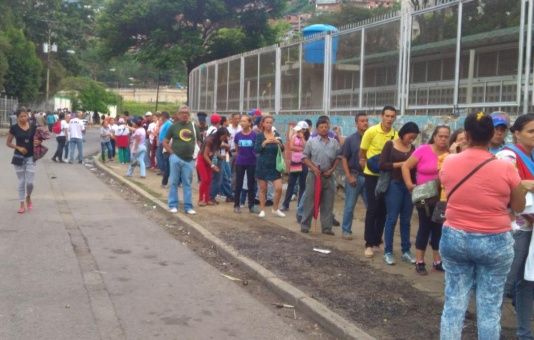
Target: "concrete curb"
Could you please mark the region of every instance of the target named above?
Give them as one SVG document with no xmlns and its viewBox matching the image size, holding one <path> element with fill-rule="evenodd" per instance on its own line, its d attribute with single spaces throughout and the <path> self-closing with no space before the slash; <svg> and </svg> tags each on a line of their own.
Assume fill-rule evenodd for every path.
<svg viewBox="0 0 534 340">
<path fill-rule="evenodd" d="M 268 287 L 276 294 L 289 303 L 295 306 L 303 311 L 316 322 L 329 331 L 336 337 L 342 339 L 356 339 L 369 340 L 376 339 L 338 314 L 334 312 L 315 299 L 309 296 L 302 291 L 277 277 L 274 273 L 268 270 L 256 262 L 242 255 L 235 249 L 224 242 L 202 226 L 183 214 L 173 215 L 184 223 L 194 235 L 207 241 L 213 244 L 220 253 L 224 256 L 237 262 L 248 272 Z M 101 163 L 97 156 L 93 156 L 95 166 L 105 172 L 116 180 L 128 186 L 139 194 L 164 210 L 168 211 L 167 205 L 144 190 L 134 183 L 117 174 Z"/>
</svg>

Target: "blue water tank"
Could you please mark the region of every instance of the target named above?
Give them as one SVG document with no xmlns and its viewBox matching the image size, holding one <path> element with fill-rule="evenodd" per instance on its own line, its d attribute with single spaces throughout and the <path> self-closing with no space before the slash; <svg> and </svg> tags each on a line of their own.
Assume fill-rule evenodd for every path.
<svg viewBox="0 0 534 340">
<path fill-rule="evenodd" d="M 324 64 L 324 55 L 325 45 L 324 38 L 320 40 L 316 40 L 304 43 L 303 50 L 304 58 L 305 62 L 312 64 Z M 315 34 L 327 32 L 338 32 L 337 28 L 331 25 L 321 24 L 316 24 L 305 27 L 302 32 L 305 39 Z M 332 64 L 335 64 L 339 41 L 339 37 L 335 35 L 332 39 Z"/>
</svg>

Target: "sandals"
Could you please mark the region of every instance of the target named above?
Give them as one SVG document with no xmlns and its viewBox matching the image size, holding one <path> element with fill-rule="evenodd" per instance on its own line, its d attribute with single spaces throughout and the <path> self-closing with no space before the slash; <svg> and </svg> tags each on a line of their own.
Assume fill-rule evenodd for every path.
<svg viewBox="0 0 534 340">
<path fill-rule="evenodd" d="M 23 214 L 25 212 L 25 208 L 24 207 L 20 207 L 17 212 L 19 214 Z"/>
</svg>

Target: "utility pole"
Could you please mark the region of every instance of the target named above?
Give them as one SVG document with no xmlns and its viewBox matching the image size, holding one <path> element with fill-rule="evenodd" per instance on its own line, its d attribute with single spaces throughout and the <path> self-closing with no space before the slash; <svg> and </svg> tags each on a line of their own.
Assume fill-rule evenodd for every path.
<svg viewBox="0 0 534 340">
<path fill-rule="evenodd" d="M 160 79 L 161 71 L 158 70 L 157 86 L 156 99 L 155 109 L 156 113 L 158 111 L 159 95 L 160 83 Z"/>
</svg>

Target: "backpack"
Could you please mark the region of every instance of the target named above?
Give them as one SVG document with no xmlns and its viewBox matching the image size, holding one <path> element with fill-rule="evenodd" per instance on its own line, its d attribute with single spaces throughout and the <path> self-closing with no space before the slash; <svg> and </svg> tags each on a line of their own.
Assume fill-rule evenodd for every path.
<svg viewBox="0 0 534 340">
<path fill-rule="evenodd" d="M 52 132 L 57 135 L 61 133 L 61 121 L 59 120 L 56 122 L 55 122 L 52 128 Z"/>
</svg>

